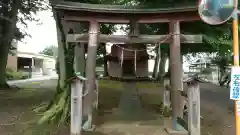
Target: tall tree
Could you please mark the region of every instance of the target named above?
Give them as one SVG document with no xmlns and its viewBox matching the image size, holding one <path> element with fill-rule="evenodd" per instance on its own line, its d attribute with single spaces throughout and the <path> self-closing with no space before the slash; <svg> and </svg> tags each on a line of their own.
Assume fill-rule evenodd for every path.
<svg viewBox="0 0 240 135">
<path fill-rule="evenodd" d="M 9 7 L 2 7 L 1 11 L 2 15 L 10 19 L 10 23 L 8 20 L 1 20 L 1 33 L 0 58 L 0 87 L 4 88 L 8 87 L 7 83 L 6 82 L 6 75 L 5 77 L 7 61 L 8 53 L 9 52 L 16 28 L 17 19 L 18 11 L 19 10 L 21 5 L 21 1 L 19 0 L 14 0 L 10 2 L 6 0 L 4 1 L 3 1 L 5 5 L 10 5 L 11 9 L 9 12 Z"/>
</svg>

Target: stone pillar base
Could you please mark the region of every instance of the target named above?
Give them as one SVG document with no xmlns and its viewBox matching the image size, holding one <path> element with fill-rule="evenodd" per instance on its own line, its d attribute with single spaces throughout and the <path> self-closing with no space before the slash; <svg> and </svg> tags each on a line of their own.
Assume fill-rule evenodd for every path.
<svg viewBox="0 0 240 135">
<path fill-rule="evenodd" d="M 188 135 L 188 132 L 186 131 L 177 131 L 170 128 L 166 128 L 164 129 L 167 134 L 172 135 Z"/>
</svg>

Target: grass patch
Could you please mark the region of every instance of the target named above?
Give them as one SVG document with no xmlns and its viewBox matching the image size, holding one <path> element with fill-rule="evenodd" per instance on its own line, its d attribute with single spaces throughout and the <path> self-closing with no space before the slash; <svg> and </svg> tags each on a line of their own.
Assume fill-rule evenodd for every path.
<svg viewBox="0 0 240 135">
<path fill-rule="evenodd" d="M 94 123 L 96 123 L 96 125 L 100 125 L 104 123 L 108 118 L 107 118 L 108 116 L 106 115 L 111 115 L 118 107 L 119 102 L 121 94 L 121 91 L 116 89 L 112 89 L 104 87 L 100 87 L 99 99 L 99 103 L 98 110 L 97 110 Z"/>
<path fill-rule="evenodd" d="M 163 84 L 156 82 L 140 82 L 138 83 L 137 84 L 137 88 L 148 88 L 146 89 L 151 88 L 152 89 L 159 88 L 163 87 Z"/>
<path fill-rule="evenodd" d="M 99 80 L 99 84 L 101 88 L 102 87 L 113 89 L 121 89 L 124 82 L 109 80 Z M 137 88 L 142 89 L 142 88 L 149 89 L 149 88 L 152 89 L 159 88 L 163 87 L 163 84 L 156 82 L 138 82 L 137 84 L 136 82 Z"/>
<path fill-rule="evenodd" d="M 48 135 L 45 132 L 42 134 L 41 133 L 37 134 L 39 128 L 37 124 L 37 122 L 40 116 L 35 112 L 33 110 L 34 107 L 45 102 L 46 104 L 50 100 L 54 93 L 54 90 L 48 91 L 50 90 L 38 89 L 21 89 L 17 91 L 10 91 L 2 92 L 1 94 L 4 98 L 0 98 L 0 108 L 1 106 L 0 115 L 1 115 L 0 122 L 0 134 L 2 135 L 6 135 L 10 134 L 15 135 Z M 5 113 L 5 112 L 9 112 L 10 113 Z M 43 131 L 42 128 L 41 131 Z"/>
<path fill-rule="evenodd" d="M 37 125 L 37 121 L 41 116 L 41 114 L 37 112 L 35 108 L 40 105 L 44 103 L 48 103 L 53 96 L 55 92 L 53 87 L 49 88 L 45 88 L 51 83 L 55 84 L 55 81 L 49 82 L 40 83 L 43 84 L 41 86 L 39 82 L 24 85 L 25 88 L 18 91 L 5 91 L 0 93 L 0 96 L 5 97 L 0 99 L 0 105 L 1 109 L 0 114 L 2 116 L 2 120 L 0 117 L 0 124 L 5 124 L 9 126 L 0 127 L 0 134 L 3 135 L 11 134 L 16 135 L 51 135 L 64 135 L 69 134 L 68 126 L 63 126 L 59 134 L 56 127 L 52 125 L 45 125 L 41 126 Z M 97 112 L 96 120 L 95 118 L 94 120 L 97 125 L 102 124 L 106 121 L 107 115 L 117 110 L 122 90 L 123 82 L 112 81 L 106 80 L 99 80 L 99 109 Z M 143 88 L 140 91 L 140 96 L 143 107 L 152 112 L 159 114 L 161 113 L 162 96 L 161 96 L 160 92 L 157 94 L 155 93 L 161 90 L 161 84 L 155 83 L 150 83 L 142 82 L 137 84 L 137 88 Z M 17 119 L 12 120 L 12 117 L 15 117 L 16 115 Z M 146 92 L 145 88 L 149 88 Z M 6 112 L 12 112 L 10 113 L 4 113 Z"/>
<path fill-rule="evenodd" d="M 162 98 L 160 94 L 154 94 L 142 93 L 141 95 L 140 93 L 141 102 L 144 108 L 152 112 L 159 113 L 157 114 L 162 114 L 163 112 L 162 106 L 163 108 Z"/>
<path fill-rule="evenodd" d="M 115 81 L 109 80 L 99 80 L 99 87 L 103 88 L 112 89 L 121 89 L 122 87 L 122 82 Z"/>
<path fill-rule="evenodd" d="M 115 87 L 111 87 L 110 89 L 109 85 L 106 89 L 106 87 L 100 87 L 99 100 L 99 109 L 97 112 L 96 118 L 97 124 L 95 125 L 100 125 L 105 123 L 119 121 L 117 122 L 124 123 L 131 123 L 133 122 L 135 118 L 126 120 L 120 116 L 118 116 L 118 113 L 122 111 L 119 110 L 119 104 L 122 94 L 122 89 L 116 89 Z M 155 120 L 155 116 L 147 116 L 151 114 L 155 115 L 159 115 L 158 116 L 163 114 L 161 93 L 157 94 L 156 93 L 155 91 L 159 91 L 160 87 L 156 89 L 150 90 L 141 90 L 139 91 L 139 95 L 140 101 L 142 106 L 146 112 L 149 112 L 149 114 L 145 114 L 144 117 L 136 118 L 141 121 L 145 121 Z M 152 84 L 149 84 L 145 83 L 145 85 L 147 84 L 148 86 Z M 156 88 L 156 86 L 153 87 Z M 140 114 L 135 114 L 138 115 Z"/>
</svg>

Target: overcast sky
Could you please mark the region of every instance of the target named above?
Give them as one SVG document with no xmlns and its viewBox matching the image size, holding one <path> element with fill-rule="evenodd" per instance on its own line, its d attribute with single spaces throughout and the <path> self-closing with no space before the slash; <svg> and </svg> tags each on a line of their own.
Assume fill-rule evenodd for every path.
<svg viewBox="0 0 240 135">
<path fill-rule="evenodd" d="M 24 29 L 31 35 L 31 37 L 26 37 L 23 41 L 18 43 L 18 51 L 29 52 L 37 53 L 42 50 L 46 47 L 52 45 L 57 45 L 57 36 L 55 22 L 54 18 L 52 16 L 52 12 L 49 10 L 45 11 L 41 11 L 35 16 L 41 20 L 38 22 L 42 23 L 39 25 L 35 22 L 28 22 L 28 28 L 25 28 L 21 25 L 18 26 L 22 29 Z M 120 35 L 125 34 L 121 31 L 117 31 L 117 32 L 113 34 Z M 110 49 L 108 45 L 108 50 Z"/>
<path fill-rule="evenodd" d="M 30 52 L 37 53 L 42 50 L 46 47 L 52 45 L 57 45 L 57 38 L 55 22 L 53 16 L 52 18 L 52 13 L 49 9 L 48 11 L 42 11 L 37 13 L 36 17 L 40 19 L 40 23 L 43 23 L 39 25 L 36 24 L 36 22 L 28 22 L 28 28 L 25 30 L 33 37 L 26 37 L 23 41 L 25 42 L 19 42 L 18 45 L 18 51 Z M 25 29 L 22 25 L 21 27 L 20 25 L 21 29 Z"/>
</svg>

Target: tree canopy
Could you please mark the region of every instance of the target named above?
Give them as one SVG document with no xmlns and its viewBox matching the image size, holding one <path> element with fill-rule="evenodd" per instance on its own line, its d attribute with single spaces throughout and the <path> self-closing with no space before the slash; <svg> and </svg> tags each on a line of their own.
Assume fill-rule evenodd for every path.
<svg viewBox="0 0 240 135">
<path fill-rule="evenodd" d="M 55 56 L 57 53 L 57 46 L 52 45 L 50 46 L 46 46 L 48 47 L 44 48 L 45 49 L 41 51 L 38 53 L 50 56 Z"/>
</svg>

